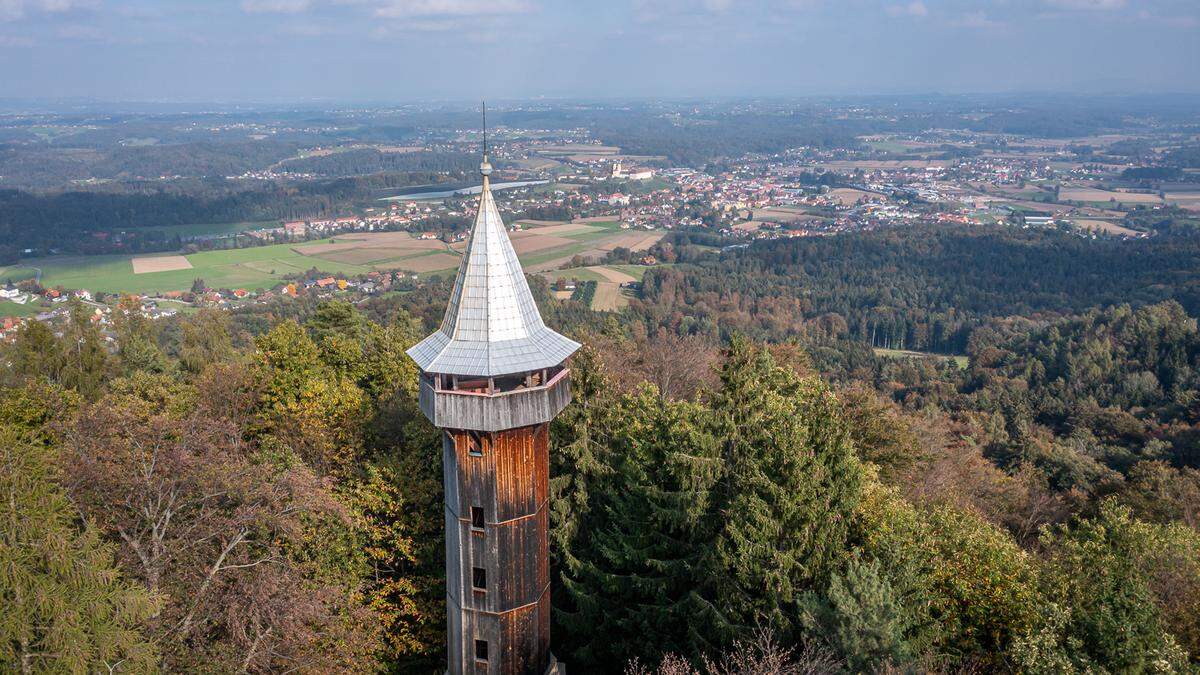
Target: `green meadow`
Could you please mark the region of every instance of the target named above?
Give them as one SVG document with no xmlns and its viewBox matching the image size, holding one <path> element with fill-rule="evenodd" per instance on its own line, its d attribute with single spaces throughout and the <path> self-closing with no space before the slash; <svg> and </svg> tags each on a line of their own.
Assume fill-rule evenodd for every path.
<svg viewBox="0 0 1200 675">
<path fill-rule="evenodd" d="M 44 310 L 39 304 L 30 303 L 22 304 L 13 303 L 7 300 L 0 300 L 0 317 L 13 316 L 22 317 L 29 316 L 33 316 Z"/>
<path fill-rule="evenodd" d="M 61 256 L 24 261 L 20 266 L 0 267 L 0 280 L 9 279 L 18 280 L 34 277 L 34 267 L 42 269 L 41 283 L 48 287 L 84 288 L 96 292 L 124 292 L 144 294 L 189 289 L 196 278 L 203 278 L 208 286 L 219 288 L 251 288 L 271 286 L 288 274 L 302 272 L 314 267 L 330 273 L 362 274 L 372 269 L 365 266 L 331 261 L 302 255 L 292 249 L 303 245 L 282 244 L 241 249 L 198 252 L 186 256 L 193 269 L 134 274 L 130 255 L 76 256 Z M 308 244 L 324 243 L 316 240 Z"/>
</svg>

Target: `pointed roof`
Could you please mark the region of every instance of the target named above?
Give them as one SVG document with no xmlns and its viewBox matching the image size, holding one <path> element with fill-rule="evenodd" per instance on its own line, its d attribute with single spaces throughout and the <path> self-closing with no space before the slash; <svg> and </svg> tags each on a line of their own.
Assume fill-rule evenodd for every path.
<svg viewBox="0 0 1200 675">
<path fill-rule="evenodd" d="M 440 329 L 407 351 L 423 371 L 458 375 L 491 376 L 529 371 L 560 364 L 581 345 L 545 327 L 492 195 L 489 180 L 491 169 L 485 155 L 481 170 L 483 182 L 478 211 Z"/>
</svg>

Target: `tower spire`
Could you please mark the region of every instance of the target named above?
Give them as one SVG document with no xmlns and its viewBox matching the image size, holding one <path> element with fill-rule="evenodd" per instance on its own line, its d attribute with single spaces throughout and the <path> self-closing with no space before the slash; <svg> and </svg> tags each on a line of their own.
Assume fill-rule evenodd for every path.
<svg viewBox="0 0 1200 675">
<path fill-rule="evenodd" d="M 482 190 L 485 195 L 489 192 L 490 184 L 490 175 L 492 172 L 492 168 L 488 160 L 487 137 L 486 114 L 486 102 L 482 101 L 482 115 L 483 123 L 482 127 L 483 137 L 483 153 L 482 162 L 480 168 L 483 183 Z"/>
</svg>

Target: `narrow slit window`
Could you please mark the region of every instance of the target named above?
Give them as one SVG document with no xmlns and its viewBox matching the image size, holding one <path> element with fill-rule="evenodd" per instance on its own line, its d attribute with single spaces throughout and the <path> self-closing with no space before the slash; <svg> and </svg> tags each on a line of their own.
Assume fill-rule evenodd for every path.
<svg viewBox="0 0 1200 675">
<path fill-rule="evenodd" d="M 468 431 L 467 433 L 468 453 L 473 456 L 482 456 L 484 453 L 484 437 L 480 432 L 474 431 Z"/>
<path fill-rule="evenodd" d="M 485 528 L 484 511 L 482 507 L 473 507 L 471 509 L 471 525 L 473 529 L 481 530 Z"/>
<path fill-rule="evenodd" d="M 487 584 L 486 569 L 478 567 L 472 567 L 472 585 L 475 590 L 486 590 Z"/>
<path fill-rule="evenodd" d="M 488 661 L 488 642 L 485 640 L 475 640 L 475 656 L 476 660 L 486 662 Z"/>
</svg>

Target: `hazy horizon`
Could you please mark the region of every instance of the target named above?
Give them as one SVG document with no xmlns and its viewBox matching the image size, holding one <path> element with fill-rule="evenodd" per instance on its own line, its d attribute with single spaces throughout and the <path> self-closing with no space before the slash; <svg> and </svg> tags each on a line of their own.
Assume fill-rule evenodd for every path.
<svg viewBox="0 0 1200 675">
<path fill-rule="evenodd" d="M 1048 94 L 1199 93 L 1200 7 L 1182 0 L 894 0 L 773 0 L 752 3 L 733 0 L 629 0 L 603 5 L 535 0 L 243 0 L 150 2 L 146 0 L 0 0 L 0 86 L 5 100 L 48 100 L 266 103 L 470 101 L 483 97 L 512 100 L 589 98 L 599 100 L 660 98 L 1031 93 Z"/>
</svg>

